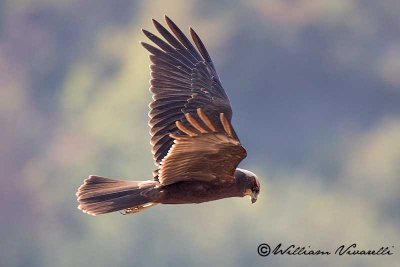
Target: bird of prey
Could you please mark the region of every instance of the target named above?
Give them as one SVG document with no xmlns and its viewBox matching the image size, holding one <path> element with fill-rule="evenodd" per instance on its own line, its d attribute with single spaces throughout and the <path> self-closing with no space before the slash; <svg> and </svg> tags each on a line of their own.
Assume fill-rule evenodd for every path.
<svg viewBox="0 0 400 267">
<path fill-rule="evenodd" d="M 260 189 L 260 182 L 256 175 L 247 170 L 237 168 L 238 164 L 245 158 L 247 154 L 231 124 L 232 112 L 230 102 L 222 86 L 210 56 L 201 40 L 193 29 L 189 28 L 193 44 L 171 19 L 165 16 L 165 20 L 169 30 L 153 19 L 154 26 L 163 39 L 146 30 L 142 31 L 153 44 L 141 43 L 150 53 L 151 70 L 150 90 L 153 95 L 153 100 L 150 104 L 149 121 L 152 149 L 157 168 L 153 173 L 153 180 L 141 181 L 130 181 L 113 179 L 92 175 L 87 178 L 77 191 L 78 208 L 91 215 L 96 215 L 119 211 L 123 214 L 133 214 L 158 204 L 182 204 L 199 203 L 232 197 L 250 196 L 252 203 L 256 202 Z"/>
</svg>

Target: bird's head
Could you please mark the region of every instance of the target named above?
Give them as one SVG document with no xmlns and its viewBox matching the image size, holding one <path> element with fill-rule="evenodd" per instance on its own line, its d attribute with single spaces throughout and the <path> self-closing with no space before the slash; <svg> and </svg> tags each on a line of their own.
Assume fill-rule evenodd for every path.
<svg viewBox="0 0 400 267">
<path fill-rule="evenodd" d="M 254 203 L 256 202 L 260 191 L 260 183 L 258 177 L 253 173 L 247 170 L 237 168 L 234 175 L 240 187 L 243 191 L 244 196 L 248 195 L 249 196 L 251 197 L 251 202 Z"/>
</svg>

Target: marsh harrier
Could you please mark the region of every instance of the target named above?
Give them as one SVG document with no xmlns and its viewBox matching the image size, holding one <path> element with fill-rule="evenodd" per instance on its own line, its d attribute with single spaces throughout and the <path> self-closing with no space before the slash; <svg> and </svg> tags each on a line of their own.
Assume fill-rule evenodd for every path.
<svg viewBox="0 0 400 267">
<path fill-rule="evenodd" d="M 163 39 L 145 30 L 143 32 L 153 44 L 142 43 L 143 47 L 150 52 L 151 70 L 150 90 L 153 95 L 153 100 L 150 104 L 149 121 L 152 149 L 157 168 L 153 174 L 153 180 L 141 181 L 131 181 L 111 179 L 94 175 L 89 176 L 79 188 L 77 194 L 80 209 L 88 214 L 97 215 L 117 211 L 127 214 L 135 213 L 158 204 L 182 204 L 199 203 L 232 197 L 250 196 L 252 203 L 256 202 L 260 189 L 259 179 L 252 172 L 237 168 L 238 164 L 246 157 L 246 151 L 241 144 L 231 124 L 232 112 L 230 102 L 222 86 L 208 52 L 196 32 L 190 28 L 190 33 L 193 43 L 187 37 L 176 25 L 167 15 L 165 19 L 169 30 L 153 19 L 153 24 Z"/>
</svg>

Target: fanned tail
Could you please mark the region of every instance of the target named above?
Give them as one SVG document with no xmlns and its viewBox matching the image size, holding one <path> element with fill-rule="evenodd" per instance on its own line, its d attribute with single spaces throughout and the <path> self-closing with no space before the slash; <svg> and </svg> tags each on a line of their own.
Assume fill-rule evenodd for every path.
<svg viewBox="0 0 400 267">
<path fill-rule="evenodd" d="M 152 202 L 155 200 L 155 188 L 159 183 L 156 181 L 129 181 L 117 180 L 98 176 L 90 175 L 79 188 L 76 194 L 79 204 L 78 208 L 91 215 L 96 215 L 108 213 L 116 211 L 125 210 L 125 214 L 138 212 L 157 204 Z"/>
</svg>

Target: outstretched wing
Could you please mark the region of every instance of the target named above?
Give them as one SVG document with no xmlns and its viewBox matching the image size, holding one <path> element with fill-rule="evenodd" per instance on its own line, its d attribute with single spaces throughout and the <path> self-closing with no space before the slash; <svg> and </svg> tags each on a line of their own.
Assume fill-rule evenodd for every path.
<svg viewBox="0 0 400 267">
<path fill-rule="evenodd" d="M 241 146 L 240 142 L 234 135 L 234 131 L 229 121 L 223 112 L 220 115 L 219 121 L 223 129 L 218 129 L 215 123 L 210 120 L 203 110 L 199 108 L 197 114 L 200 120 L 195 119 L 193 115 L 189 113 L 185 114 L 186 120 L 190 123 L 190 128 L 185 126 L 179 121 L 176 122 L 176 127 L 185 134 L 170 134 L 175 141 L 167 155 L 161 162 L 161 167 L 159 171 L 159 180 L 162 185 L 167 185 L 182 181 L 191 181 L 195 180 L 206 181 L 211 181 L 216 179 L 227 180 L 232 180 L 235 171 L 238 165 L 247 155 L 246 150 Z"/>
<path fill-rule="evenodd" d="M 151 110 L 149 113 L 150 119 L 149 124 L 151 128 L 150 132 L 154 158 L 157 166 L 166 155 L 173 144 L 173 140 L 169 134 L 181 133 L 174 122 L 181 121 L 184 125 L 188 125 L 184 113 L 190 113 L 196 116 L 196 108 L 203 108 L 216 123 L 220 127 L 218 118 L 220 113 L 224 113 L 228 120 L 231 120 L 232 112 L 229 100 L 222 86 L 210 57 L 202 42 L 194 30 L 190 29 L 191 36 L 197 49 L 193 45 L 178 27 L 168 17 L 164 17 L 172 33 L 155 20 L 153 22 L 155 27 L 165 40 L 165 41 L 149 32 L 143 29 L 143 33 L 158 47 L 145 43 L 141 44 L 151 53 L 150 57 L 152 64 L 150 65 L 151 71 L 151 85 L 150 90 L 153 94 L 153 101 L 150 105 Z"/>
</svg>

